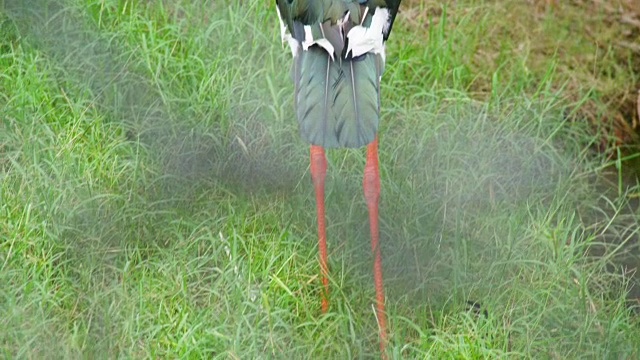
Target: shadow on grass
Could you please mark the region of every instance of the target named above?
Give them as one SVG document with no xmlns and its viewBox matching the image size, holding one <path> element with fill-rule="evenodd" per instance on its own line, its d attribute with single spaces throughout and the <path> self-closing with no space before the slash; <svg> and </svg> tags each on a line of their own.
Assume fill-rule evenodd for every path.
<svg viewBox="0 0 640 360">
<path fill-rule="evenodd" d="M 128 129 L 128 138 L 133 142 L 140 142 L 158 162 L 167 189 L 177 192 L 194 182 L 215 180 L 240 192 L 282 191 L 295 185 L 299 171 L 292 171 L 292 148 L 272 145 L 263 113 L 246 110 L 239 104 L 211 109 L 205 112 L 196 112 L 186 107 L 175 106 L 176 101 L 167 100 L 161 89 L 139 74 L 145 71 L 142 65 L 134 60 L 131 52 L 123 51 L 125 45 L 93 29 L 88 18 L 78 14 L 74 8 L 65 7 L 61 1 L 35 0 L 6 0 L 5 10 L 23 38 L 56 60 L 60 71 L 58 82 L 64 91 L 81 93 L 89 90 L 97 107 L 103 109 L 111 120 L 124 124 Z M 180 194 L 168 193 L 161 196 L 168 199 Z"/>
</svg>

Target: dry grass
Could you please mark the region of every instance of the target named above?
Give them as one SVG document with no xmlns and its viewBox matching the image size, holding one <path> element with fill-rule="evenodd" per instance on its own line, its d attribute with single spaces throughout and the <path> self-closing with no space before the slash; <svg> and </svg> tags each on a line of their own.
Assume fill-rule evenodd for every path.
<svg viewBox="0 0 640 360">
<path fill-rule="evenodd" d="M 514 66 L 521 66 L 531 73 L 533 85 L 544 78 L 551 62 L 555 62 L 556 73 L 552 82 L 554 89 L 561 89 L 569 101 L 577 101 L 585 96 L 586 91 L 592 92 L 574 115 L 574 120 L 587 121 L 602 134 L 601 150 L 610 149 L 610 145 L 631 144 L 637 142 L 638 110 L 638 92 L 640 85 L 640 2 L 629 0 L 606 1 L 598 0 L 581 0 L 565 1 L 543 0 L 516 1 L 508 0 L 487 2 L 474 0 L 458 1 L 433 1 L 405 0 L 399 20 L 413 31 L 425 31 L 431 26 L 441 23 L 444 7 L 449 31 L 454 31 L 461 18 L 468 17 L 482 27 L 475 51 L 469 59 L 469 68 L 476 75 L 468 87 L 476 97 L 482 99 L 490 93 L 492 85 L 492 75 L 500 66 L 504 66 L 504 57 L 512 57 Z"/>
</svg>

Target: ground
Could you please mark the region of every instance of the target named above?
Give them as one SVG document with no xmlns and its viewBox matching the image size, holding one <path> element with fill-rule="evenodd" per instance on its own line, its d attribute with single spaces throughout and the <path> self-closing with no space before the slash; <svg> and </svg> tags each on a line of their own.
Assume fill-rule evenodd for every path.
<svg viewBox="0 0 640 360">
<path fill-rule="evenodd" d="M 308 146 L 299 139 L 293 112 L 288 49 L 281 46 L 273 2 L 250 0 L 220 5 L 216 1 L 37 0 L 3 0 L 0 16 L 0 326 L 0 349 L 5 357 L 264 358 L 378 358 L 366 206 L 361 191 L 363 150 L 333 150 L 328 153 L 327 206 L 331 309 L 321 315 L 313 195 L 308 169 Z M 381 97 L 380 162 L 382 179 L 381 236 L 390 335 L 388 349 L 390 358 L 600 358 L 635 359 L 640 345 L 635 270 L 639 262 L 635 136 L 639 74 L 640 15 L 635 1 L 404 1 L 389 43 Z"/>
</svg>

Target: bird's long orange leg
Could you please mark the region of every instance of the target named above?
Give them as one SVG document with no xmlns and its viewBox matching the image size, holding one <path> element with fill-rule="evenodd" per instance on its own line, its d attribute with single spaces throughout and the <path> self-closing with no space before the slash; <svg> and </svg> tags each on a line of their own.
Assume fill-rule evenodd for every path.
<svg viewBox="0 0 640 360">
<path fill-rule="evenodd" d="M 328 308 L 328 282 L 327 277 L 328 273 L 327 262 L 327 252 L 326 241 L 325 222 L 324 199 L 324 183 L 326 171 L 326 159 L 322 146 L 310 145 L 310 169 L 315 192 L 317 215 L 319 246 L 319 260 L 321 272 L 321 277 L 323 286 L 322 301 L 321 305 L 323 314 Z"/>
<path fill-rule="evenodd" d="M 386 330 L 386 315 L 384 309 L 384 296 L 383 285 L 380 250 L 378 242 L 379 238 L 378 221 L 378 205 L 380 190 L 380 185 L 377 149 L 378 145 L 377 136 L 367 147 L 366 162 L 364 170 L 363 187 L 366 202 L 368 207 L 371 238 L 371 246 L 374 257 L 373 272 L 374 270 L 374 280 L 376 295 L 376 313 L 379 327 L 380 349 L 383 359 L 385 356 L 384 347 L 387 339 Z"/>
</svg>

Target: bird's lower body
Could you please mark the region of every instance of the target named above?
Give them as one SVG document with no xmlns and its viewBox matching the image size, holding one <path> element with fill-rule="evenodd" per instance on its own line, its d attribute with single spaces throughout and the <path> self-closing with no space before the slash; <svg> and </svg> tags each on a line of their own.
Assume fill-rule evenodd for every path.
<svg viewBox="0 0 640 360">
<path fill-rule="evenodd" d="M 367 145 L 366 163 L 364 168 L 363 185 L 364 195 L 368 209 L 370 226 L 371 246 L 374 257 L 373 267 L 376 296 L 376 315 L 379 329 L 380 351 L 384 358 L 384 348 L 386 341 L 386 315 L 384 309 L 384 296 L 382 275 L 381 258 L 379 244 L 378 211 L 380 188 L 377 147 L 378 147 L 377 137 Z M 319 259 L 323 289 L 321 306 L 323 313 L 328 310 L 328 276 L 324 200 L 324 183 L 326 172 L 326 160 L 323 147 L 311 144 L 310 149 L 311 164 L 310 169 L 315 192 L 316 202 L 320 259 Z"/>
</svg>

